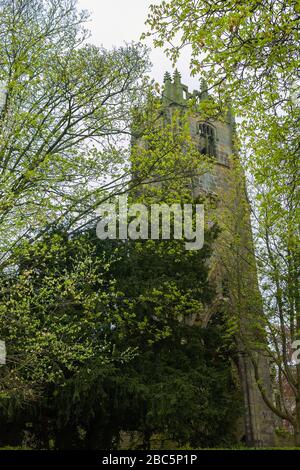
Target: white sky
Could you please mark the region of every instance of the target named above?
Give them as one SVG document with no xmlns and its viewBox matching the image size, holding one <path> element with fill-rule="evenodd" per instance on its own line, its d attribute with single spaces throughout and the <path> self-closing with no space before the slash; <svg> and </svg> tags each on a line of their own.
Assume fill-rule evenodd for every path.
<svg viewBox="0 0 300 470">
<path fill-rule="evenodd" d="M 126 42 L 139 41 L 141 35 L 146 29 L 144 24 L 147 16 L 149 5 L 155 3 L 160 3 L 160 0 L 78 0 L 79 7 L 88 10 L 91 14 L 91 19 L 89 26 L 92 33 L 91 42 L 98 46 L 102 45 L 106 48 L 122 45 Z M 164 74 L 167 70 L 172 72 L 172 66 L 161 49 L 153 49 L 150 39 L 146 44 L 152 48 L 151 59 L 153 66 L 151 75 L 157 81 L 162 84 Z M 189 70 L 189 58 L 188 51 L 184 51 L 180 60 L 177 66 L 182 75 L 182 81 L 192 89 L 199 89 L 198 79 L 190 77 Z"/>
</svg>

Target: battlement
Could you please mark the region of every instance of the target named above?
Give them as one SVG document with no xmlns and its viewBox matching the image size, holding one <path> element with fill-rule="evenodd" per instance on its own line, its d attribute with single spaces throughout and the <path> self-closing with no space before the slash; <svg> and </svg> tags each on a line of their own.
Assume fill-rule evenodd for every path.
<svg viewBox="0 0 300 470">
<path fill-rule="evenodd" d="M 187 106 L 189 100 L 194 99 L 201 101 L 208 98 L 208 90 L 206 82 L 203 80 L 201 80 L 200 85 L 200 91 L 195 90 L 191 93 L 186 85 L 181 82 L 181 75 L 177 69 L 176 69 L 172 77 L 170 73 L 166 71 L 164 78 L 163 103 L 168 106 L 173 104 L 179 106 Z"/>
</svg>

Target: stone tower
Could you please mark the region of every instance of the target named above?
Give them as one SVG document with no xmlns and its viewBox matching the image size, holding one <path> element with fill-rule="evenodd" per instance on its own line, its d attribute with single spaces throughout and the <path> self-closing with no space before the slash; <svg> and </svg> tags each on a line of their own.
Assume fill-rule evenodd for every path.
<svg viewBox="0 0 300 470">
<path fill-rule="evenodd" d="M 191 100 L 196 103 L 195 112 L 189 113 L 188 117 L 191 136 L 199 150 L 199 159 L 206 154 L 212 161 L 212 169 L 205 174 L 194 178 L 193 191 L 195 198 L 201 193 L 215 194 L 217 204 L 214 215 L 222 229 L 214 248 L 211 270 L 211 277 L 216 286 L 217 298 L 202 321 L 204 326 L 219 307 L 223 307 L 237 319 L 236 331 L 235 335 L 238 353 L 237 367 L 244 398 L 245 411 L 244 416 L 244 439 L 249 446 L 274 446 L 275 417 L 265 403 L 257 385 L 258 378 L 268 398 L 272 401 L 272 393 L 268 360 L 257 345 L 257 337 L 263 334 L 253 324 L 259 324 L 259 318 L 262 312 L 262 304 L 258 286 L 254 251 L 250 220 L 250 210 L 246 195 L 244 176 L 239 166 L 234 144 L 235 134 L 235 122 L 230 110 L 222 120 L 201 119 L 201 115 L 197 110 L 197 104 L 210 99 L 206 84 L 202 80 L 200 90 L 190 93 L 187 86 L 181 83 L 181 76 L 176 70 L 172 78 L 169 72 L 165 74 L 162 100 L 165 114 L 170 114 L 174 111 L 185 113 Z"/>
</svg>

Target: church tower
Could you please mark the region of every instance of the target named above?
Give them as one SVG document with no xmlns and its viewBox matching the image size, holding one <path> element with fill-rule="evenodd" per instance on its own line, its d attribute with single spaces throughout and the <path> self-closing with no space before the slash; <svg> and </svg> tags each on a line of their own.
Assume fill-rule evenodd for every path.
<svg viewBox="0 0 300 470">
<path fill-rule="evenodd" d="M 195 197 L 202 193 L 215 195 L 217 202 L 214 217 L 221 229 L 221 233 L 215 244 L 213 258 L 211 262 L 211 278 L 217 290 L 217 298 L 202 320 L 204 327 L 215 311 L 225 310 L 230 322 L 232 322 L 238 354 L 237 365 L 245 405 L 244 422 L 244 439 L 249 446 L 274 446 L 275 416 L 267 406 L 258 388 L 258 381 L 266 397 L 272 402 L 272 393 L 269 364 L 258 344 L 265 340 L 259 319 L 262 313 L 262 304 L 258 284 L 250 218 L 250 208 L 247 200 L 244 175 L 240 167 L 235 147 L 235 124 L 230 109 L 224 119 L 203 119 L 197 109 L 206 100 L 210 100 L 206 83 L 202 80 L 200 90 L 190 93 L 187 86 L 181 83 L 181 76 L 176 70 L 172 78 L 169 73 L 165 73 L 162 101 L 165 114 L 172 115 L 173 111 L 185 113 L 189 107 L 189 103 L 193 102 L 195 111 L 188 113 L 188 119 L 191 137 L 199 151 L 199 159 L 204 155 L 212 161 L 212 169 L 200 176 L 195 176 L 193 184 L 193 193 Z"/>
</svg>

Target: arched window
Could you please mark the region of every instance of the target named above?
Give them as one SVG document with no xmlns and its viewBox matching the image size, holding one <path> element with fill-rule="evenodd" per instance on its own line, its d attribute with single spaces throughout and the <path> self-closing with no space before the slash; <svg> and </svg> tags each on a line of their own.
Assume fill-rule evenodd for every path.
<svg viewBox="0 0 300 470">
<path fill-rule="evenodd" d="M 216 133 L 214 127 L 206 123 L 200 123 L 199 126 L 199 132 L 200 136 L 199 143 L 199 150 L 201 154 L 206 155 L 212 156 L 216 157 Z"/>
</svg>

